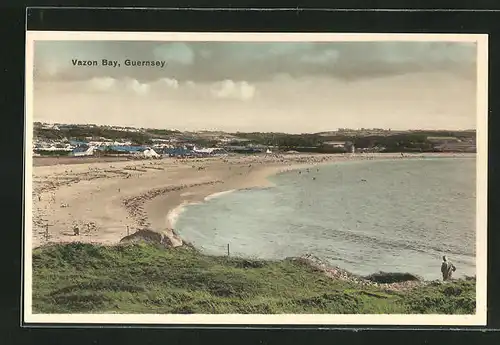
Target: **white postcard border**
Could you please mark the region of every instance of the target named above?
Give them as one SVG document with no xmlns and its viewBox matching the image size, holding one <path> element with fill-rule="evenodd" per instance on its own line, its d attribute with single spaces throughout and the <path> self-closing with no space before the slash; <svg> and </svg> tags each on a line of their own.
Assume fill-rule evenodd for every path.
<svg viewBox="0 0 500 345">
<path fill-rule="evenodd" d="M 153 32 L 149 33 L 131 32 L 99 32 L 27 31 L 26 37 L 25 124 L 24 206 L 24 239 L 23 243 L 24 273 L 21 277 L 24 288 L 24 302 L 22 306 L 25 318 L 20 323 L 42 323 L 65 324 L 69 323 L 90 324 L 158 324 L 241 325 L 246 324 L 263 325 L 267 324 L 286 325 L 387 325 L 474 326 L 486 325 L 487 303 L 487 197 L 488 117 L 488 34 L 390 34 L 384 33 L 372 34 L 350 33 L 232 33 Z M 371 42 L 376 41 L 477 42 L 477 130 L 476 240 L 476 314 L 472 315 L 330 315 L 288 314 L 284 315 L 198 314 L 187 315 L 129 314 L 32 314 L 32 173 L 33 161 L 31 153 L 33 138 L 33 97 L 34 41 L 74 41 L 169 41 L 284 42 Z"/>
</svg>

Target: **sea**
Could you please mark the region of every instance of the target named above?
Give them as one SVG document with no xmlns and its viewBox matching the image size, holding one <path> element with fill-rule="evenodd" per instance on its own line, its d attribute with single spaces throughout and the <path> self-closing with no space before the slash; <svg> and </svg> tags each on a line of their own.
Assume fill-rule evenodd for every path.
<svg viewBox="0 0 500 345">
<path fill-rule="evenodd" d="M 175 227 L 181 237 L 207 254 L 235 256 L 250 258 L 277 259 L 311 254 L 334 266 L 338 266 L 358 275 L 367 275 L 377 272 L 408 272 L 429 280 L 440 279 L 441 256 L 445 255 L 457 266 L 456 277 L 475 275 L 476 211 L 476 157 L 456 158 L 427 158 L 348 161 L 282 173 L 272 177 L 273 187 L 224 192 L 206 198 L 205 202 L 186 206 L 176 221 Z"/>
</svg>

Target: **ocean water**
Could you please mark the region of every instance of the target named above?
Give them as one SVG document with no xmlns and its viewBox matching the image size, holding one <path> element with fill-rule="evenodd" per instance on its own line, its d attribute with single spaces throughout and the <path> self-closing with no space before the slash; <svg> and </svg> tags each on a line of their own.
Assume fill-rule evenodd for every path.
<svg viewBox="0 0 500 345">
<path fill-rule="evenodd" d="M 228 243 L 231 255 L 253 258 L 277 259 L 309 253 L 357 274 L 365 275 L 380 271 L 391 272 L 410 272 L 428 279 L 440 279 L 441 256 L 446 255 L 458 267 L 455 276 L 475 275 L 475 210 L 476 200 L 475 179 L 475 158 L 426 158 L 420 159 L 369 160 L 342 162 L 320 167 L 288 172 L 269 178 L 276 185 L 270 188 L 235 191 L 210 197 L 203 203 L 187 206 L 177 220 L 175 227 L 181 236 L 207 254 L 226 255 Z"/>
</svg>

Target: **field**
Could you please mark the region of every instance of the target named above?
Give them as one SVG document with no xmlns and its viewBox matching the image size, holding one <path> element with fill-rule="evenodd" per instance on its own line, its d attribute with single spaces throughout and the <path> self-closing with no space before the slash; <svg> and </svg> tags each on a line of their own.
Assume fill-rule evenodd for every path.
<svg viewBox="0 0 500 345">
<path fill-rule="evenodd" d="M 198 313 L 280 314 L 287 313 L 367 314 L 376 313 L 407 314 L 412 313 L 453 314 L 473 314 L 475 309 L 475 280 L 458 280 L 444 284 L 438 282 L 404 292 L 389 292 L 375 286 L 362 286 L 349 282 L 328 277 L 306 264 L 288 259 L 280 261 L 247 260 L 239 258 L 206 256 L 189 247 L 166 248 L 150 244 L 130 244 L 106 247 L 89 244 L 74 243 L 53 245 L 35 249 L 33 253 L 33 313 L 156 313 L 175 314 Z"/>
</svg>

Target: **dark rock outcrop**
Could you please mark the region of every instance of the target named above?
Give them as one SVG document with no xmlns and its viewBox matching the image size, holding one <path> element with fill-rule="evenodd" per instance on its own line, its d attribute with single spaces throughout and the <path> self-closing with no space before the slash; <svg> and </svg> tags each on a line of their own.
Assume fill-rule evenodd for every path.
<svg viewBox="0 0 500 345">
<path fill-rule="evenodd" d="M 161 233 L 146 229 L 142 229 L 121 239 L 119 243 L 143 243 L 158 244 L 162 245 L 166 247 L 171 247 L 172 243 L 169 237 Z"/>
<path fill-rule="evenodd" d="M 378 272 L 365 277 L 363 278 L 376 283 L 383 284 L 388 284 L 405 282 L 410 281 L 421 281 L 422 279 L 416 275 L 409 273 L 398 273 Z"/>
</svg>

